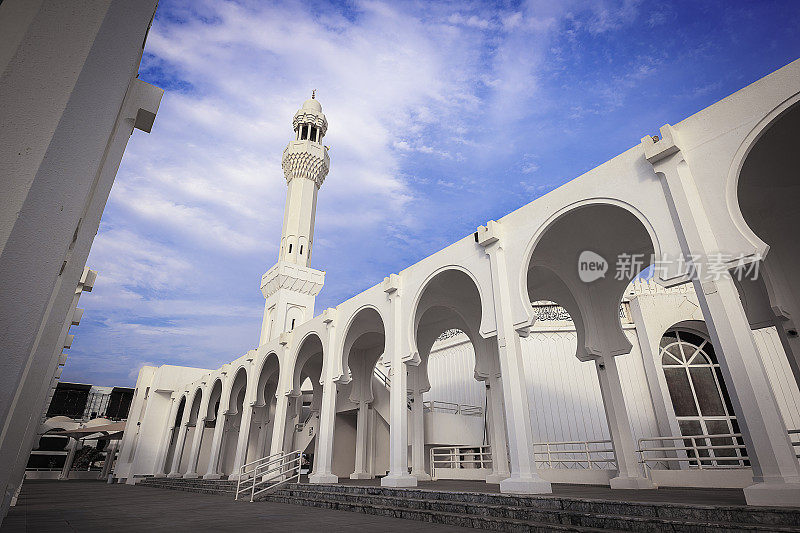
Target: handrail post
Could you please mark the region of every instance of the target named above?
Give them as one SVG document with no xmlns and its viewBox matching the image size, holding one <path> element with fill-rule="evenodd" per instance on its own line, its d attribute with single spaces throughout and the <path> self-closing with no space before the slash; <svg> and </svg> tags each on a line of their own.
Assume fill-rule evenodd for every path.
<svg viewBox="0 0 800 533">
<path fill-rule="evenodd" d="M 590 453 L 589 449 L 589 445 L 588 441 L 584 441 L 584 445 L 586 453 L 587 458 L 588 468 L 590 471 L 592 468 L 592 462 Z"/>
</svg>

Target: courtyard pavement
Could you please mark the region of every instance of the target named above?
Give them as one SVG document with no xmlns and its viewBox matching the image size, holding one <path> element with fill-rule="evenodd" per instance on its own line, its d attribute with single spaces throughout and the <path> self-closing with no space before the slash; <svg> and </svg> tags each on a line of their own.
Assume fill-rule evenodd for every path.
<svg viewBox="0 0 800 533">
<path fill-rule="evenodd" d="M 11 508 L 0 529 L 1 533 L 24 532 L 55 532 L 62 533 L 70 531 L 112 532 L 145 531 L 152 532 L 207 531 L 221 531 L 312 532 L 319 533 L 356 531 L 360 533 L 377 532 L 464 532 L 477 530 L 365 514 L 267 502 L 235 502 L 231 496 L 202 494 L 167 490 L 152 487 L 117 484 L 109 485 L 100 481 L 44 481 L 30 480 L 25 482 L 17 505 Z"/>
</svg>

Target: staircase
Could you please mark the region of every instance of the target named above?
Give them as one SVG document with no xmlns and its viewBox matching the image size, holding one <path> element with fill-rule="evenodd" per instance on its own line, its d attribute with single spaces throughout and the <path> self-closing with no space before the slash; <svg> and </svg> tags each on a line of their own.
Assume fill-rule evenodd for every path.
<svg viewBox="0 0 800 533">
<path fill-rule="evenodd" d="M 553 495 L 541 496 L 517 496 L 486 493 L 439 491 L 424 489 L 397 489 L 340 485 L 311 485 L 302 483 L 285 485 L 277 490 L 261 496 L 260 500 L 355 512 L 495 531 L 532 532 L 558 531 L 603 532 L 615 531 L 658 532 L 800 532 L 800 510 L 783 508 L 758 508 L 743 506 L 700 505 L 591 499 Z M 196 492 L 216 493 L 233 496 L 236 482 L 158 478 L 146 478 L 141 485 Z"/>
<path fill-rule="evenodd" d="M 294 429 L 295 433 L 293 439 L 293 448 L 307 453 L 314 451 L 307 449 L 318 431 L 320 419 L 319 418 L 319 412 L 313 412 L 306 421 L 295 425 Z"/>
<path fill-rule="evenodd" d="M 612 501 L 553 496 L 515 496 L 485 493 L 447 492 L 419 489 L 397 489 L 335 485 L 291 484 L 265 497 L 266 501 L 305 505 L 337 510 L 343 510 L 479 529 L 514 532 L 571 531 L 702 532 L 790 532 L 800 532 L 800 511 L 793 509 L 708 506 L 679 504 Z"/>
</svg>

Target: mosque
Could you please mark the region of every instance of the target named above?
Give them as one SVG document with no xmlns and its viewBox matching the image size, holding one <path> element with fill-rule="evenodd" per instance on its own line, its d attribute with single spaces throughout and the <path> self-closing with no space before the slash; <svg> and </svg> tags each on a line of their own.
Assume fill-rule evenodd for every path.
<svg viewBox="0 0 800 533">
<path fill-rule="evenodd" d="M 315 94 L 295 113 L 282 164 L 288 189 L 278 260 L 262 277 L 260 286 L 265 302 L 259 345 L 219 368 L 143 367 L 139 376 L 114 476 L 131 484 L 148 477 L 234 481 L 245 497 L 273 489 L 305 472 L 311 485 L 380 478 L 381 487 L 415 487 L 421 480 L 469 480 L 497 485 L 506 494 L 549 494 L 554 483 L 604 485 L 613 489 L 657 490 L 661 487 L 742 488 L 748 505 L 800 506 L 800 342 L 800 249 L 792 228 L 800 228 L 795 146 L 800 135 L 800 59 L 678 123 L 644 136 L 639 144 L 563 186 L 476 231 L 333 308 L 315 314 L 315 298 L 324 285 L 325 273 L 312 267 L 316 202 L 331 165 L 324 139 L 330 125 Z"/>
</svg>

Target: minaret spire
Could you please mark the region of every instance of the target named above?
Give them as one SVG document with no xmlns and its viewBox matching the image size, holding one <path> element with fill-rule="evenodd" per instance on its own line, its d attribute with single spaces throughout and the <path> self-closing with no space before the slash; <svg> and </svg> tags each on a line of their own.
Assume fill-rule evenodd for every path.
<svg viewBox="0 0 800 533">
<path fill-rule="evenodd" d="M 293 118 L 292 125 L 296 136 L 283 151 L 282 166 L 287 184 L 287 193 L 278 263 L 262 276 L 261 288 L 266 301 L 261 337 L 261 345 L 283 332 L 291 331 L 298 324 L 313 317 L 315 296 L 319 293 L 324 282 L 324 272 L 309 267 L 313 247 L 314 229 L 317 195 L 329 170 L 328 149 L 321 143 L 329 127 L 314 89 L 311 99 L 305 101 Z"/>
</svg>

